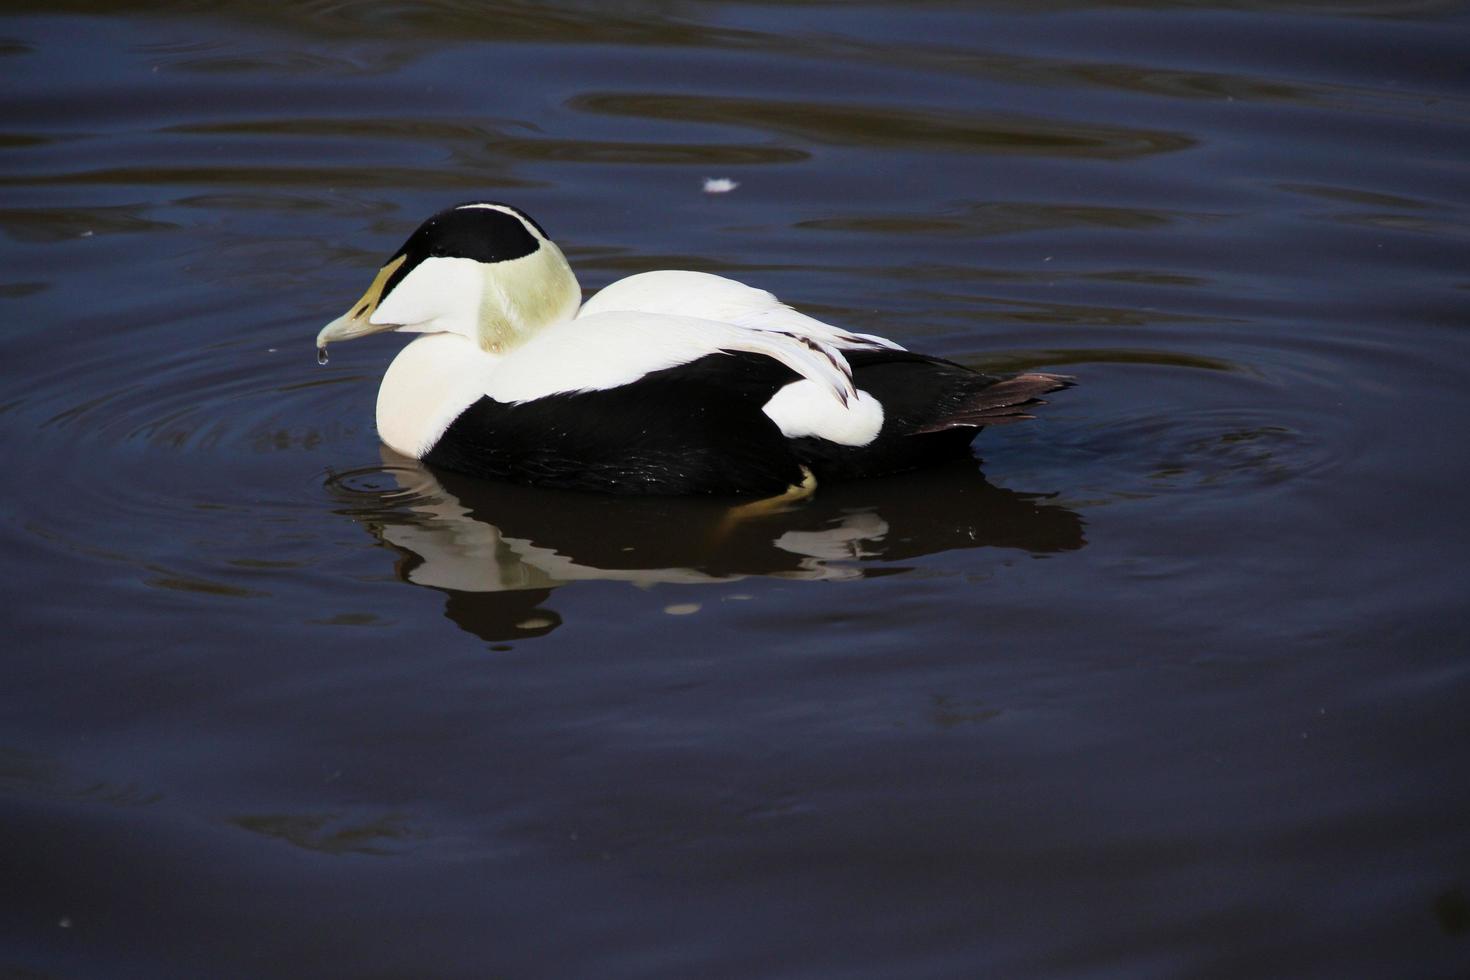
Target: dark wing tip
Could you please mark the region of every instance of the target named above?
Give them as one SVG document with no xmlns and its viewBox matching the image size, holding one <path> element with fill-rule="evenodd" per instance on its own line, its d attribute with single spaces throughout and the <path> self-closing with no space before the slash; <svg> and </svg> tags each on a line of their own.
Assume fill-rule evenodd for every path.
<svg viewBox="0 0 1470 980">
<path fill-rule="evenodd" d="M 1038 372 L 1023 374 L 1001 380 L 973 394 L 953 410 L 915 431 L 919 433 L 942 431 L 957 428 L 977 428 L 982 426 L 1004 424 L 1035 418 L 1024 410 L 1045 403 L 1040 396 L 1075 386 L 1075 379 L 1071 376 Z"/>
<path fill-rule="evenodd" d="M 1077 382 L 1075 376 L 1059 374 L 1036 372 L 1031 372 L 1012 377 L 1000 383 L 1005 384 L 1012 382 L 1025 382 L 1038 385 L 1051 385 L 1046 390 L 1052 391 L 1061 390 L 1075 386 Z"/>
</svg>

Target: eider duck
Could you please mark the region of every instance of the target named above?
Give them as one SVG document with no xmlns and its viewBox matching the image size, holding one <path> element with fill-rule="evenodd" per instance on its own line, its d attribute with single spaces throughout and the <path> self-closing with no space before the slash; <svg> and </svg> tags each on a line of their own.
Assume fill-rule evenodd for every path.
<svg viewBox="0 0 1470 980">
<path fill-rule="evenodd" d="M 952 362 L 908 351 L 893 341 L 828 325 L 785 306 L 770 293 L 719 276 L 689 271 L 648 272 L 621 279 L 581 304 L 581 288 L 563 254 L 536 222 L 519 209 L 498 202 L 470 202 L 444 210 L 425 221 L 387 261 L 360 300 L 316 336 L 320 361 L 330 343 L 390 330 L 423 334 L 398 353 L 383 378 L 375 410 L 380 438 L 397 452 L 445 469 L 541 486 L 633 494 L 713 494 L 773 496 L 811 490 L 819 482 L 900 472 L 964 454 L 981 427 L 1018 421 L 1042 394 L 1070 386 L 1069 378 L 1036 372 L 998 379 Z"/>
</svg>

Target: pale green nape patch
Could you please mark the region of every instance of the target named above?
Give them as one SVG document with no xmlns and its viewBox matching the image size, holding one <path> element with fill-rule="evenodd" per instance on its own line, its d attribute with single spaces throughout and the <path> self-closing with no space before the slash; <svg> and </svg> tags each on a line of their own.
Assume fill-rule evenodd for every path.
<svg viewBox="0 0 1470 980">
<path fill-rule="evenodd" d="M 581 303 L 581 288 L 562 252 L 553 242 L 543 238 L 537 251 L 521 258 L 484 265 L 484 286 L 481 297 L 478 321 L 478 344 L 484 351 L 495 353 L 518 347 L 543 327 L 574 317 Z"/>
</svg>

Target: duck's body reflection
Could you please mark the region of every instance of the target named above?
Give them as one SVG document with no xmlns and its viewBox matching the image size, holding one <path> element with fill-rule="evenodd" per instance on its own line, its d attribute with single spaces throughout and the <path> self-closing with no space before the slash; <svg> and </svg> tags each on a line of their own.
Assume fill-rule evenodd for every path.
<svg viewBox="0 0 1470 980">
<path fill-rule="evenodd" d="M 403 557 L 397 568 L 403 580 L 448 593 L 447 615 L 464 628 L 491 642 L 547 633 L 561 622 L 555 613 L 539 607 L 556 587 L 582 580 L 624 581 L 638 585 L 716 583 L 754 575 L 809 580 L 843 580 L 901 571 L 890 563 L 952 549 L 994 547 L 1046 553 L 1078 549 L 1085 543 L 1081 517 L 1038 494 L 1013 492 L 987 483 L 972 460 L 907 475 L 825 487 L 813 498 L 769 512 L 733 511 L 729 501 L 688 497 L 616 497 L 532 488 L 438 471 L 383 447 L 383 467 L 398 489 L 374 495 L 373 504 L 349 512 Z"/>
</svg>

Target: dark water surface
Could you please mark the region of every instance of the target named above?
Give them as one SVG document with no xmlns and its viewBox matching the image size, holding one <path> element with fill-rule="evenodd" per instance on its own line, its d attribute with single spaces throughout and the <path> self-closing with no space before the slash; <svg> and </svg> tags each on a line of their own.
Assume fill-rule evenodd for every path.
<svg viewBox="0 0 1470 980">
<path fill-rule="evenodd" d="M 1160 4 L 363 3 L 126 5 L 11 0 L 0 20 L 0 443 L 10 473 L 1 522 L 6 632 L 0 687 L 0 976 L 94 976 L 1459 977 L 1470 975 L 1470 631 L 1465 566 L 1470 469 L 1470 18 L 1463 4 L 1374 0 Z M 377 382 L 401 338 L 347 344 L 319 369 L 311 342 L 423 216 L 476 196 L 520 204 L 562 242 L 588 290 L 651 267 L 708 269 L 751 281 L 824 318 L 984 368 L 1062 370 L 1080 378 L 1032 423 L 983 433 L 976 463 L 823 491 L 789 512 L 738 522 L 708 500 L 619 500 L 482 485 L 380 451 L 372 420 Z M 733 194 L 702 194 L 704 177 L 738 180 Z"/>
</svg>

